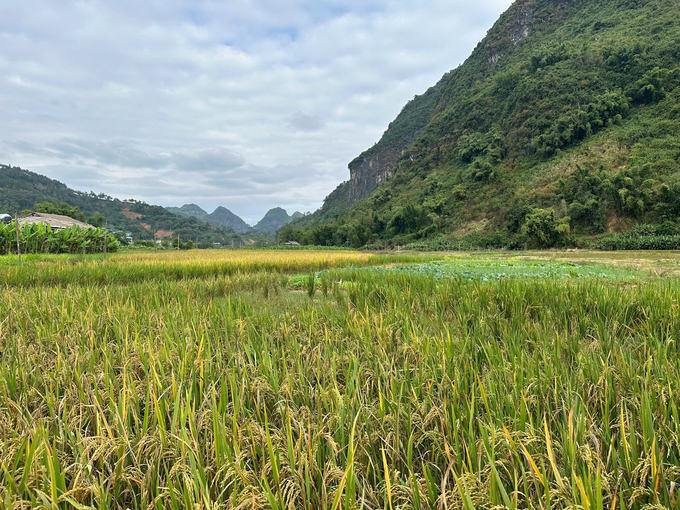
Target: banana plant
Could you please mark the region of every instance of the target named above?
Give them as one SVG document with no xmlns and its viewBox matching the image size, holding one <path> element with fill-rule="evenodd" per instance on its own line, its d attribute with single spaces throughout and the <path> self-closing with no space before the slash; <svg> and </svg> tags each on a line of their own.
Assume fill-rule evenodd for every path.
<svg viewBox="0 0 680 510">
<path fill-rule="evenodd" d="M 19 227 L 19 245 L 23 253 L 79 253 L 90 254 L 103 252 L 106 247 L 106 252 L 115 252 L 120 245 L 116 238 L 100 228 L 92 228 L 84 229 L 77 226 L 73 226 L 63 229 L 51 231 L 50 226 L 42 223 L 32 224 L 27 223 Z M 0 254 L 17 253 L 16 224 L 13 222 L 7 225 L 0 223 Z"/>
</svg>

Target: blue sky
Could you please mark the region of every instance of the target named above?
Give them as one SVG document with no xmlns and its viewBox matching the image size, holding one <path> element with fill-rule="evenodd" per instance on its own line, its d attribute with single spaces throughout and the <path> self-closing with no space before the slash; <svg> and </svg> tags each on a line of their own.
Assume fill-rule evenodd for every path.
<svg viewBox="0 0 680 510">
<path fill-rule="evenodd" d="M 0 163 L 17 165 L 60 180 L 73 188 L 168 206 L 194 202 L 210 212 L 221 204 L 253 224 L 271 207 L 308 211 L 318 208 L 327 194 L 348 177 L 347 163 L 375 143 L 408 99 L 432 86 L 445 72 L 460 65 L 511 1 L 468 2 L 460 0 L 412 2 L 392 0 L 234 0 L 230 1 L 136 0 L 24 0 L 0 3 Z"/>
</svg>

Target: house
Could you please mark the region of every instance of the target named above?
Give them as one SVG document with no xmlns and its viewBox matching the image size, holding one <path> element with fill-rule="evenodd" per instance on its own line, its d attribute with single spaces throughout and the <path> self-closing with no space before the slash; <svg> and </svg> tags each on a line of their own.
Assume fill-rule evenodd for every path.
<svg viewBox="0 0 680 510">
<path fill-rule="evenodd" d="M 79 221 L 67 216 L 62 215 L 34 212 L 17 220 L 21 227 L 27 224 L 37 224 L 42 223 L 49 226 L 53 230 L 59 230 L 75 226 L 85 229 L 89 228 L 94 229 L 95 227 L 85 222 Z"/>
</svg>

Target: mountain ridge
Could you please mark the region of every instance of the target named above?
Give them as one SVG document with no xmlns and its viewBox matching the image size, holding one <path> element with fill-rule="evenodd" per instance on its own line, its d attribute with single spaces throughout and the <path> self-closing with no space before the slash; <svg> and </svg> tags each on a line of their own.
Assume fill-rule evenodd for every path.
<svg viewBox="0 0 680 510">
<path fill-rule="evenodd" d="M 167 210 L 175 214 L 186 217 L 194 217 L 201 220 L 206 221 L 214 225 L 229 227 L 241 234 L 248 233 L 252 229 L 245 221 L 228 209 L 222 206 L 217 206 L 212 213 L 208 213 L 196 204 L 185 204 L 180 207 L 166 207 Z"/>
<path fill-rule="evenodd" d="M 280 207 L 276 207 L 267 211 L 263 217 L 255 226 L 251 226 L 245 223 L 245 221 L 225 207 L 221 206 L 216 207 L 212 213 L 209 213 L 196 204 L 185 204 L 180 207 L 166 207 L 167 210 L 175 214 L 186 217 L 194 217 L 217 225 L 226 226 L 232 228 L 237 232 L 243 234 L 247 233 L 252 234 L 259 232 L 274 233 L 282 226 L 295 219 L 303 216 L 302 212 L 296 211 L 291 215 L 288 215 L 287 211 Z"/>
</svg>

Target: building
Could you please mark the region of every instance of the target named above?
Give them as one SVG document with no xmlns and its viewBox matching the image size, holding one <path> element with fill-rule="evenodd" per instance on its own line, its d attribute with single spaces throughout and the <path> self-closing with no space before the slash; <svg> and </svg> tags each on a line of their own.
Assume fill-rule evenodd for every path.
<svg viewBox="0 0 680 510">
<path fill-rule="evenodd" d="M 89 228 L 94 229 L 95 227 L 85 222 L 79 221 L 67 216 L 62 215 L 34 212 L 17 220 L 21 227 L 27 224 L 35 224 L 42 223 L 49 226 L 53 230 L 59 230 L 75 226 L 86 229 Z"/>
</svg>

